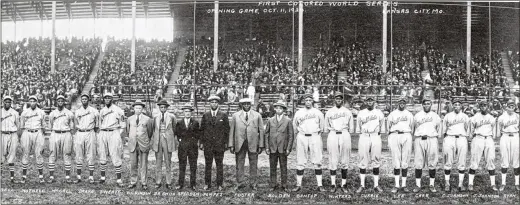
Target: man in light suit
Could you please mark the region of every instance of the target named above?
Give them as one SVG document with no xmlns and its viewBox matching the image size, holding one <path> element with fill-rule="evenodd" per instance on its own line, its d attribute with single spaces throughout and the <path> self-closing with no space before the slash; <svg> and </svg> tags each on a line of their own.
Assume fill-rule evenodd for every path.
<svg viewBox="0 0 520 205">
<path fill-rule="evenodd" d="M 211 172 L 214 159 L 217 170 L 217 178 L 216 183 L 219 190 L 223 191 L 223 164 L 224 152 L 226 151 L 229 137 L 229 132 L 230 128 L 228 115 L 220 110 L 219 103 L 221 99 L 217 96 L 211 96 L 208 98 L 211 110 L 203 114 L 201 121 L 201 134 L 200 149 L 204 150 L 205 164 L 205 185 L 204 190 L 209 190 L 211 187 Z"/>
<path fill-rule="evenodd" d="M 278 161 L 280 162 L 281 180 L 281 190 L 286 192 L 287 186 L 287 157 L 290 153 L 292 149 L 294 140 L 294 132 L 291 120 L 286 116 L 282 114 L 287 108 L 285 104 L 281 99 L 273 105 L 276 111 L 276 115 L 270 118 L 268 121 L 265 133 L 265 138 L 266 152 L 269 156 L 270 166 L 270 184 L 274 191 L 278 188 L 276 180 L 277 176 L 276 172 Z"/>
<path fill-rule="evenodd" d="M 178 150 L 179 168 L 179 178 L 178 185 L 175 189 L 181 189 L 184 187 L 184 183 L 186 166 L 186 161 L 188 161 L 190 168 L 190 189 L 194 191 L 196 190 L 196 176 L 197 164 L 199 136 L 200 129 L 199 124 L 196 120 L 191 117 L 194 108 L 189 104 L 184 105 L 182 109 L 184 112 L 184 119 L 178 121 L 176 125 L 175 133 L 178 138 L 179 146 Z"/>
<path fill-rule="evenodd" d="M 236 171 L 237 185 L 234 190 L 241 188 L 243 182 L 245 159 L 247 153 L 249 158 L 250 170 L 250 174 L 249 178 L 251 179 L 250 184 L 253 190 L 257 189 L 256 185 L 258 154 L 262 152 L 264 148 L 264 128 L 262 119 L 259 113 L 251 109 L 252 101 L 248 98 L 239 100 L 242 107 L 241 111 L 234 113 L 232 118 L 228 142 L 231 153 L 236 154 Z"/>
<path fill-rule="evenodd" d="M 152 141 L 152 149 L 154 150 L 156 159 L 156 183 L 155 188 L 157 189 L 161 187 L 162 175 L 162 164 L 164 159 L 166 171 L 165 177 L 166 179 L 166 189 L 171 189 L 172 180 L 171 169 L 171 160 L 172 154 L 176 149 L 176 140 L 174 134 L 175 126 L 177 121 L 174 114 L 167 112 L 169 105 L 166 100 L 160 100 L 157 105 L 158 105 L 160 112 L 154 118 L 154 133 Z"/>
<path fill-rule="evenodd" d="M 141 100 L 136 100 L 132 106 L 134 110 L 135 114 L 129 117 L 126 123 L 126 132 L 128 135 L 128 148 L 130 153 L 131 169 L 130 186 L 129 184 L 128 188 L 135 188 L 138 178 L 138 173 L 141 179 L 142 189 L 147 190 L 147 183 L 146 183 L 148 159 L 148 153 L 150 149 L 150 143 L 153 133 L 153 120 L 149 117 L 141 113 L 145 105 Z"/>
</svg>

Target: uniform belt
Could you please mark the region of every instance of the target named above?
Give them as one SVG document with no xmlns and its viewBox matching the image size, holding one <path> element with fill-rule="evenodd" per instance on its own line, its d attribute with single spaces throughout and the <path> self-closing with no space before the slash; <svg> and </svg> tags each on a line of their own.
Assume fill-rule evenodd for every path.
<svg viewBox="0 0 520 205">
<path fill-rule="evenodd" d="M 405 132 L 397 131 L 393 132 L 389 133 L 391 134 L 405 134 Z"/>
<path fill-rule="evenodd" d="M 478 134 L 476 135 L 479 136 L 480 136 L 486 139 L 489 137 L 492 137 L 490 136 L 486 136 Z"/>
<path fill-rule="evenodd" d="M 93 130 L 94 129 L 81 130 L 83 129 L 78 129 L 79 132 L 89 132 Z"/>
<path fill-rule="evenodd" d="M 52 132 L 59 133 L 66 133 L 71 131 L 58 130 L 56 130 Z"/>
<path fill-rule="evenodd" d="M 304 136 L 312 136 L 312 134 L 304 134 Z"/>
<path fill-rule="evenodd" d="M 516 133 L 503 133 L 501 134 L 506 135 L 510 137 L 514 137 L 514 134 Z"/>
<path fill-rule="evenodd" d="M 426 140 L 430 137 L 426 135 L 422 135 L 424 136 L 416 136 L 419 137 L 422 139 L 420 140 Z"/>
<path fill-rule="evenodd" d="M 101 131 L 109 132 L 117 130 L 115 129 L 101 129 Z"/>
<path fill-rule="evenodd" d="M 12 134 L 18 132 L 16 131 L 1 131 L 2 134 Z"/>
<path fill-rule="evenodd" d="M 336 132 L 336 134 L 342 134 L 341 130 L 340 132 Z"/>
<path fill-rule="evenodd" d="M 37 129 L 27 129 L 26 131 L 33 133 L 40 131 Z"/>
</svg>

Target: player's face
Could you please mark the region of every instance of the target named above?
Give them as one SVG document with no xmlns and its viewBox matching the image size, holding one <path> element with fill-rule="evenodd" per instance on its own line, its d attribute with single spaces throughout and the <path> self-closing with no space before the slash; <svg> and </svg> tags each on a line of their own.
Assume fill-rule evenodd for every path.
<svg viewBox="0 0 520 205">
<path fill-rule="evenodd" d="M 370 100 L 366 102 L 368 107 L 373 108 L 374 106 L 374 101 L 372 100 Z"/>
<path fill-rule="evenodd" d="M 4 100 L 4 107 L 5 109 L 9 109 L 11 107 L 11 103 L 12 103 L 10 99 L 6 99 L 8 100 Z"/>
<path fill-rule="evenodd" d="M 488 110 L 488 105 L 486 104 L 481 104 L 480 107 L 481 112 L 487 112 Z"/>
<path fill-rule="evenodd" d="M 192 114 L 191 109 L 184 109 L 184 117 L 187 118 L 191 118 Z"/>
<path fill-rule="evenodd" d="M 431 101 L 427 101 L 423 103 L 423 108 L 425 112 L 429 112 L 431 109 Z"/>
<path fill-rule="evenodd" d="M 336 97 L 335 99 L 335 103 L 336 107 L 341 107 L 343 104 L 343 99 L 340 97 Z"/>
<path fill-rule="evenodd" d="M 277 115 L 282 115 L 284 110 L 283 109 L 281 106 L 275 106 L 274 108 Z"/>
<path fill-rule="evenodd" d="M 462 106 L 459 102 L 455 102 L 453 105 L 454 110 L 456 113 L 460 112 L 460 111 L 462 107 Z"/>
<path fill-rule="evenodd" d="M 515 106 L 514 104 L 510 104 L 512 105 L 508 105 L 506 108 L 506 111 L 510 114 L 514 112 Z"/>
<path fill-rule="evenodd" d="M 399 102 L 398 106 L 399 110 L 404 110 L 406 106 L 406 102 L 402 101 L 399 101 Z"/>
<path fill-rule="evenodd" d="M 89 99 L 85 96 L 81 98 L 81 102 L 83 106 L 87 106 L 89 102 Z"/>
<path fill-rule="evenodd" d="M 168 106 L 164 105 L 160 105 L 159 108 L 162 113 L 165 113 L 167 110 Z"/>
<path fill-rule="evenodd" d="M 137 105 L 133 107 L 135 115 L 139 115 L 142 113 L 143 107 L 141 105 Z"/>
<path fill-rule="evenodd" d="M 211 100 L 210 103 L 210 108 L 213 110 L 219 109 L 218 108 L 219 105 L 217 100 Z"/>
<path fill-rule="evenodd" d="M 247 102 L 248 103 L 243 103 L 242 106 L 244 111 L 248 112 L 251 108 L 251 103 Z"/>
<path fill-rule="evenodd" d="M 98 98 L 97 96 L 93 98 L 93 102 L 95 103 L 99 103 L 99 96 Z"/>
<path fill-rule="evenodd" d="M 106 97 L 104 98 L 104 102 L 107 106 L 108 105 L 112 104 L 112 97 Z"/>
<path fill-rule="evenodd" d="M 31 108 L 34 109 L 35 109 L 37 104 L 36 100 L 32 99 L 29 101 L 29 103 Z"/>
<path fill-rule="evenodd" d="M 313 99 L 309 98 L 306 98 L 305 101 L 305 107 L 309 109 L 312 108 L 313 103 Z"/>
<path fill-rule="evenodd" d="M 57 100 L 57 103 L 58 107 L 63 107 L 65 103 L 63 99 L 62 100 L 61 98 Z"/>
</svg>

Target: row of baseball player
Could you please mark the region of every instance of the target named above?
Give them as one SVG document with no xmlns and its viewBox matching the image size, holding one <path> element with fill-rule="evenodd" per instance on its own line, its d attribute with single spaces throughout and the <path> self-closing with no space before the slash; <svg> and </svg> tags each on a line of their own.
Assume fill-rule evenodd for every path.
<svg viewBox="0 0 520 205">
<path fill-rule="evenodd" d="M 171 153 L 178 147 L 179 163 L 179 177 L 178 188 L 183 188 L 186 162 L 190 164 L 190 188 L 195 188 L 197 148 L 204 150 L 205 166 L 205 190 L 211 189 L 211 170 L 214 159 L 217 167 L 217 187 L 222 190 L 224 153 L 228 148 L 236 157 L 236 190 L 244 186 L 244 166 L 246 153 L 249 157 L 250 169 L 249 184 L 256 190 L 258 155 L 265 149 L 269 156 L 271 172 L 270 184 L 274 189 L 278 188 L 276 181 L 276 169 L 279 161 L 281 172 L 281 189 L 287 189 L 287 157 L 295 144 L 297 152 L 297 185 L 292 191 L 301 191 L 303 174 L 306 163 L 310 160 L 314 167 L 319 191 L 325 191 L 322 184 L 322 144 L 321 133 L 328 133 L 327 144 L 331 182 L 331 193 L 336 191 L 336 170 L 341 169 L 341 190 L 346 193 L 347 174 L 351 150 L 350 134 L 356 130 L 360 135 L 358 148 L 361 185 L 356 192 L 360 194 L 365 188 L 365 176 L 370 163 L 372 164 L 375 191 L 383 192 L 378 183 L 381 154 L 381 133 L 389 132 L 388 141 L 393 160 L 395 182 L 394 193 L 401 189 L 407 193 L 406 181 L 408 166 L 412 150 L 412 139 L 415 145 L 415 159 L 416 192 L 420 191 L 422 170 L 428 167 L 430 176 L 430 190 L 435 192 L 435 169 L 438 159 L 438 136 L 444 136 L 443 153 L 445 161 L 445 190 L 450 192 L 449 179 L 451 167 L 456 157 L 459 174 L 459 191 L 465 191 L 463 184 L 468 143 L 472 145 L 469 175 L 469 190 L 473 190 L 473 179 L 483 153 L 486 160 L 486 167 L 489 171 L 492 188 L 498 190 L 495 184 L 495 156 L 494 137 L 500 137 L 500 150 L 502 158 L 502 185 L 499 190 L 504 190 L 507 170 L 511 165 L 514 169 L 516 189 L 519 189 L 519 151 L 518 138 L 519 116 L 513 112 L 515 105 L 509 101 L 505 113 L 496 120 L 487 111 L 488 105 L 485 101 L 480 103 L 481 112 L 470 118 L 460 111 L 460 102 L 454 101 L 455 108 L 442 122 L 439 116 L 431 110 L 431 100 L 423 99 L 423 110 L 414 116 L 405 109 L 405 100 L 399 100 L 399 107 L 388 116 L 386 125 L 382 112 L 374 107 L 373 98 L 367 98 L 367 108 L 359 112 L 355 126 L 352 114 L 344 105 L 342 94 L 335 94 L 335 106 L 324 115 L 313 106 L 312 95 L 305 96 L 305 107 L 297 111 L 293 120 L 283 115 L 286 104 L 280 101 L 274 105 L 277 114 L 268 120 L 265 130 L 260 114 L 251 109 L 251 100 L 241 99 L 242 110 L 233 114 L 230 124 L 226 113 L 219 111 L 219 99 L 216 95 L 209 98 L 211 110 L 203 115 L 200 124 L 191 118 L 192 106 L 183 106 L 184 118 L 177 120 L 174 115 L 166 112 L 169 105 L 165 100 L 158 103 L 161 113 L 151 118 L 141 114 L 145 105 L 138 100 L 133 106 L 135 114 L 127 119 L 125 129 L 120 129 L 123 112 L 112 103 L 112 96 L 108 93 L 104 98 L 106 106 L 98 112 L 88 105 L 89 97 L 85 95 L 81 96 L 83 106 L 74 113 L 63 108 L 64 98 L 58 96 L 58 108 L 49 115 L 53 133 L 50 138 L 49 181 L 53 182 L 54 164 L 57 154 L 62 153 L 64 157 L 66 181 L 70 183 L 71 151 L 73 146 L 76 156 L 77 183 L 81 181 L 81 171 L 84 155 L 86 155 L 90 173 L 89 179 L 93 184 L 94 154 L 97 145 L 101 174 L 100 184 L 104 182 L 108 153 L 115 167 L 118 185 L 123 186 L 121 177 L 122 133 L 128 137 L 131 162 L 130 188 L 135 188 L 139 171 L 142 185 L 146 190 L 147 156 L 149 149 L 155 150 L 157 160 L 156 187 L 161 187 L 161 173 L 163 160 L 169 173 Z M 34 148 L 40 182 L 46 182 L 43 178 L 43 159 L 41 155 L 43 148 L 43 112 L 36 107 L 36 98 L 30 98 L 31 108 L 23 112 L 19 122 L 16 112 L 10 109 L 10 98 L 6 97 L 3 104 L 6 111 L 2 113 L 3 154 L 10 166 L 11 179 L 14 183 L 14 162 L 17 139 L 16 131 L 24 129 L 20 140 L 23 148 L 22 165 L 22 184 L 26 179 L 29 152 Z M 171 188 L 171 174 L 166 174 L 166 188 Z M 502 136 L 495 136 L 493 129 L 498 129 Z M 77 130 L 73 141 L 72 131 Z"/>
</svg>

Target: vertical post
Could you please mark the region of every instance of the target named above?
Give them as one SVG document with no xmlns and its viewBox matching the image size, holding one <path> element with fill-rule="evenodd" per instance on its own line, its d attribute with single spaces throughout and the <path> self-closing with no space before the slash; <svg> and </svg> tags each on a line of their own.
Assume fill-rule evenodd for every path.
<svg viewBox="0 0 520 205">
<path fill-rule="evenodd" d="M 492 69 L 493 62 L 492 59 L 492 41 L 491 35 L 492 37 L 491 28 L 491 2 L 487 2 L 489 3 L 488 12 L 488 35 L 489 53 L 489 68 Z M 489 79 L 490 75 L 486 75 L 488 76 L 488 82 L 489 84 Z M 496 74 L 493 79 L 494 81 L 496 78 Z M 494 89 L 493 87 L 494 91 L 497 91 Z"/>
<path fill-rule="evenodd" d="M 213 65 L 213 70 L 216 71 L 217 71 L 218 67 L 218 34 L 219 16 L 219 11 L 218 13 L 219 7 L 219 2 L 217 1 L 215 1 L 214 6 L 215 4 L 214 21 L 214 46 Z"/>
<path fill-rule="evenodd" d="M 52 32 L 51 37 L 52 41 L 51 46 L 51 73 L 54 73 L 55 71 L 55 42 L 55 29 L 56 11 L 56 1 L 53 1 L 52 4 Z"/>
<path fill-rule="evenodd" d="M 136 28 L 136 1 L 132 1 L 132 33 L 131 52 L 131 71 L 132 73 L 135 72 L 135 64 L 136 46 L 135 30 Z"/>
<path fill-rule="evenodd" d="M 387 7 L 384 3 L 383 8 L 383 18 L 382 43 L 382 54 L 383 52 L 382 59 L 382 65 L 383 73 L 386 73 L 387 67 L 387 23 Z"/>
<path fill-rule="evenodd" d="M 291 57 L 291 65 L 293 68 L 294 70 L 294 61 L 295 63 L 294 59 L 294 55 L 295 41 L 295 12 L 294 5 L 293 3 L 292 12 L 293 10 L 292 15 L 292 40 Z"/>
<path fill-rule="evenodd" d="M 328 45 L 332 44 L 331 43 L 331 33 L 332 21 L 333 20 L 329 19 L 328 30 Z"/>
<path fill-rule="evenodd" d="M 40 25 L 40 38 L 44 39 L 43 38 L 44 32 L 43 20 L 42 18 Z"/>
<path fill-rule="evenodd" d="M 298 30 L 299 34 L 298 43 L 298 71 L 303 71 L 303 1 L 299 1 L 299 10 L 298 8 L 299 16 L 299 25 Z"/>
<path fill-rule="evenodd" d="M 466 31 L 467 36 L 466 41 L 467 45 L 466 50 L 466 70 L 467 76 L 470 76 L 471 68 L 471 3 L 469 0 L 467 3 L 467 24 Z"/>
<path fill-rule="evenodd" d="M 16 29 L 17 31 L 16 24 L 16 19 L 14 22 L 14 40 L 16 43 L 17 37 L 16 39 L 17 35 Z"/>
</svg>

